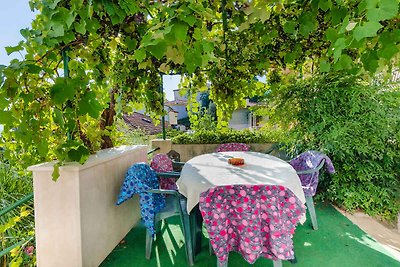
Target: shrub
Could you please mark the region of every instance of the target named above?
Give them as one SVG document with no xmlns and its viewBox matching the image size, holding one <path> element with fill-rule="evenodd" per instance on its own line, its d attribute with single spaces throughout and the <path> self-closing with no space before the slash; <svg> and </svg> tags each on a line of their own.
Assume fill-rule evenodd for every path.
<svg viewBox="0 0 400 267">
<path fill-rule="evenodd" d="M 274 91 L 269 100 L 270 107 L 275 107 L 270 113 L 271 121 L 287 129 L 288 145 L 292 150 L 303 151 L 310 149 L 315 149 L 323 151 L 329 155 L 335 166 L 337 173 L 327 180 L 325 175 L 320 184 L 321 196 L 342 205 L 349 210 L 361 209 L 371 215 L 381 215 L 388 219 L 394 219 L 400 209 L 399 195 L 400 185 L 400 134 L 400 99 L 398 90 L 370 85 L 353 76 L 331 75 L 300 81 L 288 86 L 282 86 Z"/>
<path fill-rule="evenodd" d="M 241 143 L 268 143 L 276 141 L 276 134 L 272 132 L 255 131 L 251 131 L 247 129 L 243 130 L 231 130 L 223 131 L 223 132 L 207 130 L 201 130 L 197 131 L 192 134 L 185 133 L 172 138 L 172 142 L 176 144 L 216 144 L 236 142 Z"/>
</svg>

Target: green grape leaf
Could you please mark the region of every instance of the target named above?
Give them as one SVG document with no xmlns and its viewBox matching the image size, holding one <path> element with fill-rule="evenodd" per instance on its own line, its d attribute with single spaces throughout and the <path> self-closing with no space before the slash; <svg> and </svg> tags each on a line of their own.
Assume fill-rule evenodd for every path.
<svg viewBox="0 0 400 267">
<path fill-rule="evenodd" d="M 332 4 L 331 0 L 320 0 L 318 4 L 318 8 L 319 8 L 324 11 L 325 11 L 325 12 L 331 8 L 332 8 Z"/>
<path fill-rule="evenodd" d="M 18 91 L 18 84 L 15 78 L 16 77 L 10 77 L 6 79 L 1 89 L 5 89 L 6 93 L 7 93 L 7 97 L 11 98 L 15 96 L 17 96 L 16 95 Z"/>
<path fill-rule="evenodd" d="M 341 70 L 348 70 L 352 68 L 353 66 L 353 61 L 350 56 L 346 54 L 342 54 L 337 62 L 334 64 L 334 68 L 336 71 Z"/>
<path fill-rule="evenodd" d="M 81 145 L 76 148 L 71 148 L 68 152 L 68 158 L 73 161 L 80 162 L 78 163 L 83 164 L 88 158 L 90 154 L 88 149 L 85 146 Z"/>
<path fill-rule="evenodd" d="M 202 40 L 203 38 L 201 30 L 199 28 L 195 28 L 194 30 L 194 34 L 193 35 L 194 39 L 198 40 Z"/>
<path fill-rule="evenodd" d="M 333 28 L 328 28 L 325 33 L 325 35 L 326 39 L 333 43 L 337 40 L 339 35 L 335 29 Z"/>
<path fill-rule="evenodd" d="M 400 29 L 395 29 L 397 30 L 393 30 L 392 35 L 392 40 L 395 42 L 400 42 Z"/>
<path fill-rule="evenodd" d="M 16 46 L 9 46 L 5 47 L 5 48 L 7 55 L 9 55 L 15 52 L 24 50 L 23 45 L 22 47 L 23 42 L 21 42 Z"/>
<path fill-rule="evenodd" d="M 64 35 L 64 25 L 58 22 L 53 21 L 51 24 L 52 24 L 52 30 L 49 31 L 48 36 L 51 37 L 59 37 Z"/>
<path fill-rule="evenodd" d="M 71 12 L 68 13 L 65 18 L 65 22 L 68 28 L 72 25 L 75 20 L 76 15 L 75 13 L 71 11 Z"/>
<path fill-rule="evenodd" d="M 53 165 L 52 179 L 55 183 L 57 181 L 60 176 L 59 167 L 63 164 L 59 161 Z"/>
<path fill-rule="evenodd" d="M 143 49 L 139 49 L 135 50 L 133 57 L 138 63 L 142 62 L 146 57 L 146 51 Z"/>
<path fill-rule="evenodd" d="M 200 53 L 197 51 L 193 49 L 187 51 L 184 56 L 184 62 L 187 68 L 189 74 L 193 73 L 196 69 L 197 67 L 201 66 L 202 62 L 202 58 Z"/>
<path fill-rule="evenodd" d="M 348 12 L 346 8 L 339 8 L 333 7 L 331 10 L 330 15 L 331 13 L 332 22 L 333 26 L 337 25 L 342 22 L 343 19 L 347 16 L 347 12 Z"/>
<path fill-rule="evenodd" d="M 54 9 L 58 6 L 56 5 L 62 0 L 54 0 L 50 2 L 46 1 L 43 1 L 45 5 L 46 6 L 51 9 Z"/>
<path fill-rule="evenodd" d="M 367 2 L 374 2 L 369 5 L 373 7 L 368 8 L 367 4 L 367 9 L 366 16 L 368 20 L 377 22 L 394 18 L 397 15 L 398 11 L 398 5 L 399 5 L 398 1 L 394 0 L 382 0 L 378 1 L 378 7 L 374 7 L 376 6 L 373 4 L 377 2 L 374 0 L 367 0 Z"/>
<path fill-rule="evenodd" d="M 395 44 L 391 43 L 384 43 L 386 44 L 382 45 L 382 48 L 378 50 L 378 56 L 386 59 L 389 60 L 397 53 L 399 52 L 399 50 Z"/>
<path fill-rule="evenodd" d="M 42 70 L 43 69 L 39 66 L 35 64 L 28 64 L 26 65 L 27 67 L 29 72 L 33 74 L 39 74 Z"/>
<path fill-rule="evenodd" d="M 212 52 L 214 48 L 214 44 L 212 42 L 204 41 L 202 42 L 203 46 L 203 51 L 207 53 Z"/>
<path fill-rule="evenodd" d="M 179 17 L 181 20 L 185 22 L 191 27 L 195 24 L 197 20 L 195 16 L 191 15 L 183 15 Z"/>
<path fill-rule="evenodd" d="M 293 34 L 295 33 L 295 29 L 297 25 L 297 23 L 293 21 L 288 21 L 284 24 L 283 28 L 286 33 Z"/>
<path fill-rule="evenodd" d="M 156 45 L 148 46 L 146 47 L 147 51 L 148 51 L 154 56 L 158 59 L 161 59 L 165 54 L 167 48 L 166 44 L 167 43 L 163 41 L 161 42 L 160 42 Z"/>
<path fill-rule="evenodd" d="M 49 149 L 47 140 L 42 138 L 41 141 L 36 144 L 37 150 L 38 151 L 40 156 L 44 157 L 47 156 Z"/>
<path fill-rule="evenodd" d="M 104 4 L 104 8 L 107 13 L 110 17 L 113 17 L 116 13 L 115 11 L 116 5 L 109 1 L 105 1 L 103 2 Z"/>
<path fill-rule="evenodd" d="M 76 23 L 75 25 L 75 29 L 77 32 L 82 34 L 83 36 L 86 32 L 86 22 L 85 20 L 81 20 L 80 23 Z"/>
<path fill-rule="evenodd" d="M 73 85 L 75 84 L 71 82 L 70 83 L 68 78 L 57 78 L 54 85 L 52 86 L 50 90 L 50 94 L 51 98 L 55 104 L 64 104 L 67 100 L 71 100 L 74 98 L 76 89 L 78 89 Z"/>
<path fill-rule="evenodd" d="M 20 33 L 25 39 L 28 39 L 29 35 L 30 37 L 30 32 L 29 28 L 24 28 L 26 29 L 22 29 L 21 28 Z"/>
<path fill-rule="evenodd" d="M 186 40 L 187 36 L 188 26 L 186 23 L 176 22 L 178 23 L 175 23 L 171 31 L 174 32 L 175 35 L 177 40 L 182 40 L 182 41 Z"/>
<path fill-rule="evenodd" d="M 78 115 L 83 115 L 87 114 L 93 118 L 98 118 L 100 113 L 103 109 L 99 102 L 98 101 L 96 95 L 93 91 L 89 92 L 86 92 L 78 104 Z"/>
<path fill-rule="evenodd" d="M 183 64 L 184 60 L 184 57 L 182 53 L 178 53 L 180 52 L 175 48 L 170 46 L 167 48 L 166 55 L 168 59 L 168 60 L 172 60 L 174 63 L 179 64 Z"/>
<path fill-rule="evenodd" d="M 296 52 L 289 52 L 291 53 L 286 53 L 286 55 L 284 57 L 284 62 L 289 64 L 294 62 L 294 60 L 298 57 L 298 53 Z"/>
<path fill-rule="evenodd" d="M 379 22 L 371 21 L 367 22 L 362 25 L 359 25 L 354 28 L 353 34 L 354 38 L 358 41 L 364 38 L 371 37 L 373 37 L 377 35 L 377 31 L 383 27 Z"/>
<path fill-rule="evenodd" d="M 321 60 L 320 63 L 320 71 L 323 72 L 329 72 L 331 68 L 331 67 L 330 63 L 325 60 Z"/>
<path fill-rule="evenodd" d="M 65 126 L 64 125 L 63 115 L 61 111 L 59 109 L 55 108 L 54 107 L 53 119 L 54 123 L 60 126 L 61 127 Z"/>
<path fill-rule="evenodd" d="M 372 73 L 375 73 L 378 68 L 379 64 L 378 59 L 379 61 L 378 55 L 377 57 L 377 52 L 373 50 L 367 50 L 366 53 L 365 51 L 361 57 L 362 64 L 363 62 L 364 69 Z"/>
<path fill-rule="evenodd" d="M 133 50 L 136 48 L 137 44 L 138 43 L 136 39 L 132 39 L 131 37 L 127 36 L 125 39 L 126 47 L 127 45 L 128 49 L 132 51 Z"/>
<path fill-rule="evenodd" d="M 333 53 L 335 61 L 337 61 L 340 57 L 342 55 L 342 51 L 346 46 L 346 39 L 344 38 L 340 38 L 338 39 L 337 39 L 334 45 L 334 51 Z"/>
<path fill-rule="evenodd" d="M 0 124 L 4 124 L 6 125 L 10 124 L 13 120 L 11 113 L 12 112 L 6 111 L 1 111 L 0 109 Z"/>
<path fill-rule="evenodd" d="M 300 27 L 299 29 L 299 33 L 304 36 L 308 36 L 316 27 L 317 23 L 316 25 L 315 16 L 310 12 L 305 12 L 307 13 L 303 13 L 299 19 L 299 23 Z"/>
</svg>

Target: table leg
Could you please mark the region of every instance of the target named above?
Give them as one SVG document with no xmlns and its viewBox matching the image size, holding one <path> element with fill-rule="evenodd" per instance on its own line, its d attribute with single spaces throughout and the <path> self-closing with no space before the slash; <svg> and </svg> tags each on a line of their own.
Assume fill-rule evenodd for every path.
<svg viewBox="0 0 400 267">
<path fill-rule="evenodd" d="M 198 255 L 201 251 L 202 241 L 202 227 L 203 219 L 198 205 L 194 207 L 190 214 L 190 218 L 192 227 L 192 231 L 193 245 L 194 255 Z"/>
</svg>

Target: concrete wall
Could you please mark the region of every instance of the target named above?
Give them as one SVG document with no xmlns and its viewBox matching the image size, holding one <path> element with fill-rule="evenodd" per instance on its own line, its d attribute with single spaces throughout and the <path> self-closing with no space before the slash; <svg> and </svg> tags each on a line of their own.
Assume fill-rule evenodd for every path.
<svg viewBox="0 0 400 267">
<path fill-rule="evenodd" d="M 119 206 L 115 205 L 126 171 L 134 162 L 147 161 L 147 146 L 133 146 L 116 148 L 104 150 L 92 155 L 84 165 L 76 163 L 69 163 L 65 166 L 60 167 L 60 176 L 57 182 L 51 181 L 54 163 L 48 163 L 32 166 L 27 169 L 33 171 L 36 243 L 38 267 L 92 267 L 99 265 L 140 219 L 140 208 L 137 196 Z"/>
</svg>

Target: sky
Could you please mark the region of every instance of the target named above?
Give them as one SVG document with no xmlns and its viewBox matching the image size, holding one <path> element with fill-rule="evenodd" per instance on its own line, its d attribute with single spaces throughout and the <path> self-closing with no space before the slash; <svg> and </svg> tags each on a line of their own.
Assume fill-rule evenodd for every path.
<svg viewBox="0 0 400 267">
<path fill-rule="evenodd" d="M 23 40 L 23 38 L 19 31 L 21 29 L 30 27 L 31 21 L 34 19 L 35 15 L 30 9 L 28 0 L 0 0 L 0 65 L 8 65 L 11 60 L 15 58 L 21 59 L 21 55 L 18 53 L 14 53 L 8 56 L 5 50 L 5 46 L 13 46 L 17 45 L 19 41 Z M 178 89 L 178 85 L 181 77 L 175 74 L 174 76 L 165 76 L 163 80 L 164 82 L 164 91 L 168 100 L 174 100 L 173 91 L 174 89 Z"/>
</svg>

